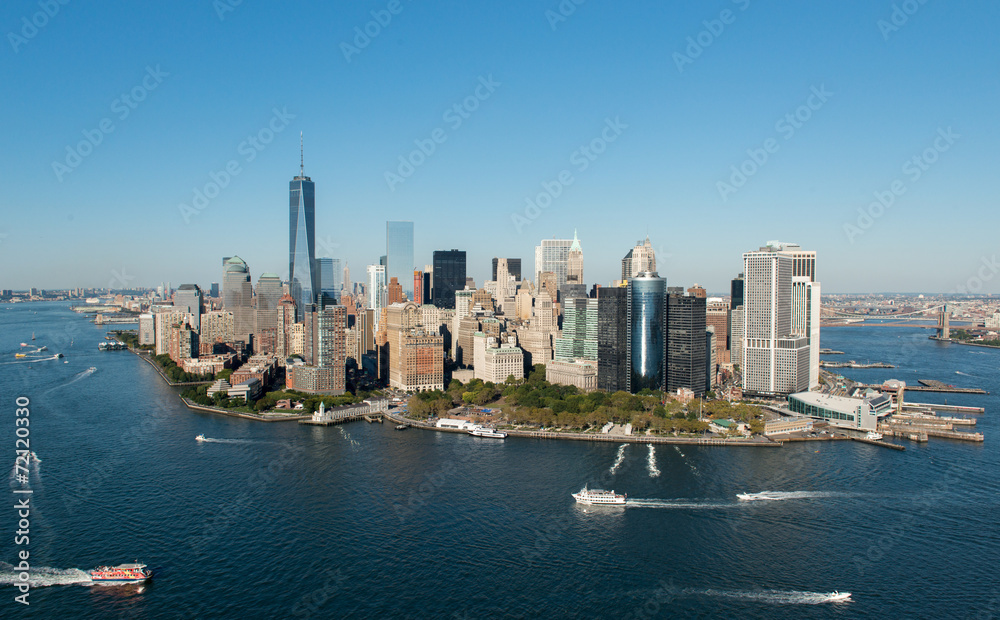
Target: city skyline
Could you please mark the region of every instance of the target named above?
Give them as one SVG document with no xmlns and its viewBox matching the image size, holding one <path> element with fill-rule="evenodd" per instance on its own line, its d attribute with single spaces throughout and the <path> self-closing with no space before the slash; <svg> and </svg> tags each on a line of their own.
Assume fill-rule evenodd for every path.
<svg viewBox="0 0 1000 620">
<path fill-rule="evenodd" d="M 1000 124 L 989 104 L 1000 89 L 991 64 L 997 47 L 989 27 L 1000 11 L 994 3 L 975 3 L 956 10 L 930 3 L 899 19 L 891 3 L 851 7 L 771 6 L 740 0 L 715 7 L 587 4 L 564 16 L 558 6 L 507 7 L 490 16 L 484 8 L 457 6 L 445 12 L 407 2 L 385 27 L 372 21 L 386 5 L 372 2 L 346 7 L 180 7 L 166 15 L 63 6 L 36 34 L 21 35 L 22 19 L 36 12 L 37 4 L 9 3 L 0 13 L 11 34 L 2 76 L 21 86 L 10 102 L 11 131 L 0 161 L 18 183 L 7 187 L 0 205 L 0 260 L 11 262 L 33 253 L 32 262 L 9 275 L 5 287 L 152 286 L 167 279 L 208 285 L 219 256 L 238 254 L 261 271 L 285 275 L 284 248 L 273 235 L 286 199 L 284 185 L 296 172 L 296 133 L 304 132 L 310 143 L 310 176 L 317 182 L 316 255 L 360 266 L 379 262 L 380 229 L 390 220 L 415 221 L 414 264 L 429 264 L 434 249 L 465 248 L 471 277 L 486 280 L 493 256 L 529 257 L 540 239 L 567 238 L 575 228 L 587 252 L 587 282 L 606 284 L 616 277 L 622 255 L 648 233 L 661 260 L 657 270 L 676 282 L 700 282 L 712 292 L 721 292 L 740 267 L 740 254 L 763 239 L 791 240 L 826 256 L 826 292 L 949 292 L 996 261 L 988 227 L 961 227 L 962 241 L 940 252 L 939 230 L 926 224 L 942 213 L 958 213 L 955 223 L 990 218 L 991 147 L 1000 135 Z M 207 50 L 180 45 L 171 32 L 188 29 L 222 43 Z M 293 42 L 283 47 L 237 45 L 249 29 Z M 463 244 L 454 223 L 491 230 L 488 243 Z M 96 239 L 125 225 L 136 229 L 95 250 Z M 170 253 L 156 238 L 184 240 L 185 252 Z M 433 21 L 439 39 L 434 47 L 420 44 Z M 978 292 L 1000 292 L 1000 279 L 991 277 Z M 224 228 L 233 240 L 220 247 L 217 232 Z M 66 252 L 89 257 L 66 264 Z M 373 22 L 377 36 L 358 37 Z"/>
</svg>

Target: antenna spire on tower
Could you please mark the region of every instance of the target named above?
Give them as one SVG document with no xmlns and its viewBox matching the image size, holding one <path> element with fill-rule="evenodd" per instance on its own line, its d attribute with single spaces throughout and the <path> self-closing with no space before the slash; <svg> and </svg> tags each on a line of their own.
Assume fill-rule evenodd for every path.
<svg viewBox="0 0 1000 620">
<path fill-rule="evenodd" d="M 304 159 L 303 138 L 303 132 L 300 131 L 300 176 L 304 176 Z"/>
</svg>

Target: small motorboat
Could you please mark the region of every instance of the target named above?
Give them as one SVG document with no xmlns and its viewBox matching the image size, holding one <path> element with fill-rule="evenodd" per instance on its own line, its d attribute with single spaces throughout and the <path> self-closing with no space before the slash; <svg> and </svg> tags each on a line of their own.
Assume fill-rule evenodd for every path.
<svg viewBox="0 0 1000 620">
<path fill-rule="evenodd" d="M 851 592 L 844 592 L 834 591 L 828 595 L 828 602 L 837 602 L 849 600 L 851 597 Z"/>
<path fill-rule="evenodd" d="M 198 434 L 195 439 L 199 442 L 203 442 L 207 440 L 204 434 Z"/>
</svg>

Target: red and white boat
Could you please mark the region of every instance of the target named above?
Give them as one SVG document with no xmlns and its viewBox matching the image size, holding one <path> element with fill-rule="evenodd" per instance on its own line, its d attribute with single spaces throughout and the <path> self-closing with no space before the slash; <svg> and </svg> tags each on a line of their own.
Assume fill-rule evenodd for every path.
<svg viewBox="0 0 1000 620">
<path fill-rule="evenodd" d="M 114 567 L 102 566 L 96 568 L 90 572 L 90 576 L 93 582 L 97 583 L 112 584 L 142 583 L 152 578 L 152 572 L 144 564 L 136 563 L 119 565 Z"/>
</svg>

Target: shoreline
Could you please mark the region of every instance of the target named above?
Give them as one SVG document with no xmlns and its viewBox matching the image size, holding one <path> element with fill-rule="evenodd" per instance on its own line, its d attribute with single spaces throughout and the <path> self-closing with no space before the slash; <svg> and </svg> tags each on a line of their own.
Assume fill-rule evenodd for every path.
<svg viewBox="0 0 1000 620">
<path fill-rule="evenodd" d="M 263 414 L 252 414 L 244 412 L 231 411 L 226 409 L 207 406 L 197 404 L 184 397 L 180 397 L 183 404 L 190 410 L 219 414 L 262 422 L 276 422 L 297 421 L 307 419 L 311 419 L 313 415 L 295 415 L 276 417 L 267 417 Z"/>
<path fill-rule="evenodd" d="M 212 381 L 180 382 L 171 382 L 165 375 L 157 363 L 152 360 L 150 355 L 140 353 L 130 347 L 128 350 L 151 365 L 168 386 L 173 387 L 187 387 L 207 384 L 211 384 L 214 382 Z"/>
<path fill-rule="evenodd" d="M 578 433 L 543 431 L 505 430 L 508 436 L 539 439 L 590 441 L 616 443 L 663 444 L 717 446 L 764 447 L 778 448 L 782 447 L 781 442 L 776 442 L 769 439 L 761 441 L 738 440 L 732 439 L 714 439 L 650 436 L 618 435 L 595 435 L 584 433 Z M 384 415 L 394 422 L 423 430 L 468 434 L 466 430 L 441 428 L 407 418 L 391 412 L 385 412 Z"/>
</svg>

